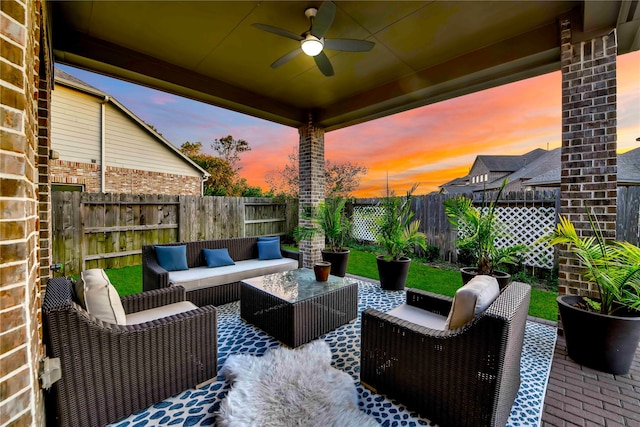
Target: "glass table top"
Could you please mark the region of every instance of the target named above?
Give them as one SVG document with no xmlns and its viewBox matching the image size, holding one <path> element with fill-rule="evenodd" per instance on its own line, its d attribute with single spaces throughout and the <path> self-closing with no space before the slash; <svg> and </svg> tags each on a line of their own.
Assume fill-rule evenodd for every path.
<svg viewBox="0 0 640 427">
<path fill-rule="evenodd" d="M 330 275 L 328 281 L 324 282 L 320 282 L 316 281 L 314 272 L 310 269 L 297 269 L 284 272 L 271 274 L 243 280 L 243 282 L 292 303 L 298 302 L 324 294 L 344 287 L 355 283 L 350 279 Z"/>
</svg>

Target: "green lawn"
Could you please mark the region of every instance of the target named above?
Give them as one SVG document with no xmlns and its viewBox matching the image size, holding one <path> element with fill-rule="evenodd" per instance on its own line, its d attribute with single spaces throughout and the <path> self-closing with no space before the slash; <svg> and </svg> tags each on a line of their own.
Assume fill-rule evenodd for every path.
<svg viewBox="0 0 640 427">
<path fill-rule="evenodd" d="M 407 287 L 416 288 L 443 295 L 452 296 L 462 284 L 459 271 L 435 268 L 413 261 L 407 281 Z M 106 270 L 107 274 L 121 296 L 142 292 L 142 266 L 133 266 L 116 269 Z M 556 293 L 541 290 L 533 289 L 531 299 L 529 313 L 532 316 L 556 321 L 558 317 L 557 310 Z M 379 279 L 377 269 L 375 253 L 352 249 L 349 260 L 347 272 L 351 274 L 377 280 Z"/>
</svg>

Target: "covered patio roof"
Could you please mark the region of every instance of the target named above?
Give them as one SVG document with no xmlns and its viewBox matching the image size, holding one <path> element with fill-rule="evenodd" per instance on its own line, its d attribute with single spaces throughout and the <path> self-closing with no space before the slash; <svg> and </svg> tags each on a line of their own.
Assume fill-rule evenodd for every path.
<svg viewBox="0 0 640 427">
<path fill-rule="evenodd" d="M 293 127 L 307 123 L 311 112 L 315 123 L 328 131 L 560 69 L 560 40 L 559 17 L 570 15 L 575 25 L 572 35 L 574 43 L 617 28 L 619 54 L 640 49 L 640 8 L 635 1 L 486 1 L 336 2 L 335 20 L 326 34 L 327 38 L 365 39 L 376 43 L 372 51 L 360 53 L 326 50 L 335 71 L 334 77 L 324 77 L 310 56 L 301 55 L 277 69 L 269 68 L 272 62 L 299 46 L 298 42 L 259 30 L 251 24 L 261 23 L 301 34 L 310 27 L 304 12 L 307 7 L 320 7 L 320 1 L 111 2 L 97 1 L 50 2 L 55 61 L 101 73 Z"/>
</svg>

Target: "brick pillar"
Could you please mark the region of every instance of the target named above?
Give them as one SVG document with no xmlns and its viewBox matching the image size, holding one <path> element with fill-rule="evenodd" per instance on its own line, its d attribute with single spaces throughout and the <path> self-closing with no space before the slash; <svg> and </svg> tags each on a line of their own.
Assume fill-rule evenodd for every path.
<svg viewBox="0 0 640 427">
<path fill-rule="evenodd" d="M 560 214 L 569 218 L 574 224 L 580 236 L 593 235 L 587 216 L 587 208 L 593 211 L 599 222 L 606 238 L 615 238 L 617 191 L 616 118 L 616 66 L 617 42 L 615 30 L 610 33 L 585 42 L 571 44 L 571 21 L 561 20 L 562 128 Z M 580 277 L 581 270 L 574 256 L 562 248 L 559 253 L 559 294 L 598 296 L 596 289 Z"/>
<path fill-rule="evenodd" d="M 49 155 L 51 147 L 50 139 L 51 127 L 50 118 L 52 81 L 53 77 L 51 69 L 52 65 L 49 59 L 48 44 L 43 40 L 41 32 L 41 39 L 40 43 L 42 52 L 40 60 L 38 96 L 38 154 L 37 159 L 38 179 L 39 215 L 39 252 L 40 280 L 41 288 L 46 287 L 46 283 L 51 274 L 50 267 L 52 260 L 51 246 L 52 228 L 51 195 L 51 185 L 49 159 Z"/>
<path fill-rule="evenodd" d="M 300 184 L 299 195 L 300 200 L 299 207 L 299 225 L 304 226 L 312 226 L 311 221 L 303 218 L 305 210 L 315 209 L 324 198 L 325 190 L 324 165 L 324 129 L 317 126 L 310 114 L 308 122 L 299 128 L 299 180 Z M 324 247 L 324 235 L 319 234 L 310 240 L 304 240 L 300 242 L 300 253 L 303 258 L 303 267 L 312 268 L 315 262 L 321 260 L 321 251 Z"/>
<path fill-rule="evenodd" d="M 38 104 L 42 60 L 48 62 L 41 44 L 41 34 L 46 34 L 46 19 L 44 6 L 39 0 L 1 0 L 0 5 L 0 35 L 2 45 L 0 67 L 0 179 L 0 254 L 0 424 L 15 426 L 45 426 L 43 395 L 39 386 L 38 369 L 43 353 L 39 279 L 40 271 L 39 199 L 38 182 L 39 109 Z"/>
</svg>

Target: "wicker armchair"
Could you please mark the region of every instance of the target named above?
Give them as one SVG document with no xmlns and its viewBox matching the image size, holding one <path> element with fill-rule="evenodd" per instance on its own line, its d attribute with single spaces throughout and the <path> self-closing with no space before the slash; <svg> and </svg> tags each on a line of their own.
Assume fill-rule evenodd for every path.
<svg viewBox="0 0 640 427">
<path fill-rule="evenodd" d="M 395 399 L 434 422 L 444 426 L 505 426 L 520 385 L 520 361 L 531 288 L 524 283 L 513 283 L 481 314 L 459 329 L 441 331 L 420 326 L 372 309 L 364 310 L 362 317 L 361 358 L 361 381 L 364 386 Z M 452 298 L 410 289 L 407 293 L 407 304 L 446 316 L 451 306 Z"/>
<path fill-rule="evenodd" d="M 69 279 L 63 277 L 49 279 L 42 307 L 47 355 L 61 360 L 62 377 L 46 394 L 48 425 L 73 426 L 101 426 L 113 422 L 207 380 L 217 375 L 217 331 L 215 306 L 207 306 L 145 323 L 123 326 L 102 322 L 87 312 L 74 301 L 73 282 Z M 121 298 L 126 313 L 131 313 L 185 300 L 185 292 L 183 287 L 170 287 Z"/>
</svg>

